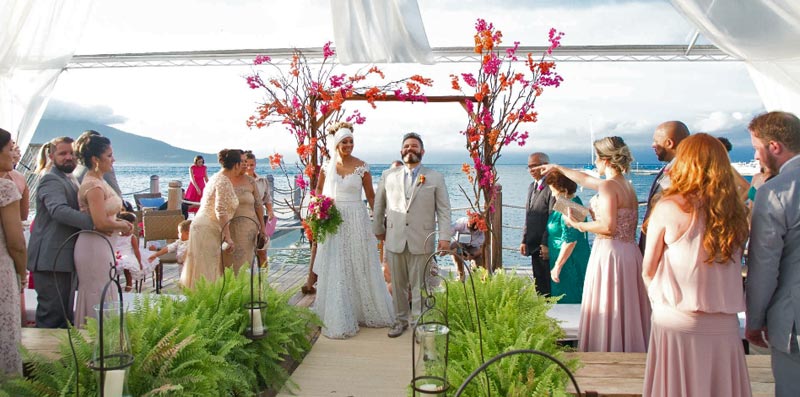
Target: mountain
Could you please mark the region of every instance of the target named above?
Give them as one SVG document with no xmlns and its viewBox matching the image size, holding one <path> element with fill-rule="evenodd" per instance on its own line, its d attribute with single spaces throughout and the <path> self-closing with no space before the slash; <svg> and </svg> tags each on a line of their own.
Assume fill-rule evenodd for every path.
<svg viewBox="0 0 800 397">
<path fill-rule="evenodd" d="M 30 143 L 43 143 L 60 136 L 69 136 L 75 139 L 84 131 L 89 129 L 97 131 L 111 140 L 116 161 L 123 163 L 174 163 L 191 164 L 196 155 L 203 155 L 209 162 L 217 158 L 216 154 L 191 151 L 176 147 L 155 139 L 135 135 L 109 126 L 86 121 L 67 120 L 43 118 L 39 124 Z"/>
</svg>

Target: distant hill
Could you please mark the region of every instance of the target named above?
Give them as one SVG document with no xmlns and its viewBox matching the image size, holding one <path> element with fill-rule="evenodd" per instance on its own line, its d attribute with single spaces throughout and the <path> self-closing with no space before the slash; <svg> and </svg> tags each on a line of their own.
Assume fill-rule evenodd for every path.
<svg viewBox="0 0 800 397">
<path fill-rule="evenodd" d="M 55 137 L 66 136 L 77 138 L 83 131 L 91 129 L 97 131 L 111 140 L 116 161 L 124 163 L 175 163 L 190 164 L 196 155 L 203 155 L 207 162 L 216 160 L 216 154 L 191 151 L 176 147 L 155 139 L 139 136 L 105 125 L 84 121 L 53 119 L 43 119 L 39 124 L 30 143 L 44 143 Z"/>
</svg>

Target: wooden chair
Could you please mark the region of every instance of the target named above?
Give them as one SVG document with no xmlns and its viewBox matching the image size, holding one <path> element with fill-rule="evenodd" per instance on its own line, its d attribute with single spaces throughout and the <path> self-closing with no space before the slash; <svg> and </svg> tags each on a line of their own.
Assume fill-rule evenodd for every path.
<svg viewBox="0 0 800 397">
<path fill-rule="evenodd" d="M 165 240 L 168 244 L 179 238 L 177 229 L 179 224 L 185 220 L 180 210 L 150 210 L 143 213 L 143 235 L 144 245 L 146 248 L 149 241 Z M 160 262 L 155 271 L 154 281 L 156 293 L 160 293 L 163 279 L 163 263 L 177 263 L 177 258 L 175 253 L 167 253 L 159 258 Z"/>
</svg>

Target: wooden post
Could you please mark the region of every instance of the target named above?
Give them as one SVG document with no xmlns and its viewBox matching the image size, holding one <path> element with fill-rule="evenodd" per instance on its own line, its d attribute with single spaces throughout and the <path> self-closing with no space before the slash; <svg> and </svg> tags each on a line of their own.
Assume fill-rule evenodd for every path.
<svg viewBox="0 0 800 397">
<path fill-rule="evenodd" d="M 151 175 L 150 180 L 150 193 L 160 193 L 160 189 L 159 176 L 157 175 Z"/>
<path fill-rule="evenodd" d="M 182 185 L 181 181 L 177 180 L 173 180 L 168 183 L 169 188 L 168 191 L 167 208 L 168 210 L 181 209 L 182 201 Z"/>
<path fill-rule="evenodd" d="M 502 248 L 502 206 L 503 202 L 502 195 L 502 186 L 498 183 L 496 186 L 497 190 L 494 203 L 495 212 L 491 216 L 491 246 L 490 258 L 488 267 L 492 273 L 495 269 L 502 269 L 502 255 L 503 257 Z"/>
</svg>

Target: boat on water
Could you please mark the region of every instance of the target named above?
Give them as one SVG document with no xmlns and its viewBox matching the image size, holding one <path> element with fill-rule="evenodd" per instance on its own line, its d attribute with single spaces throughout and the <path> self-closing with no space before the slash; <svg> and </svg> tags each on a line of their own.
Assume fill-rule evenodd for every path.
<svg viewBox="0 0 800 397">
<path fill-rule="evenodd" d="M 752 176 L 760 172 L 761 172 L 761 166 L 758 160 L 754 160 L 756 159 L 746 162 L 733 162 L 732 165 L 735 170 L 741 175 L 746 176 Z"/>
</svg>

